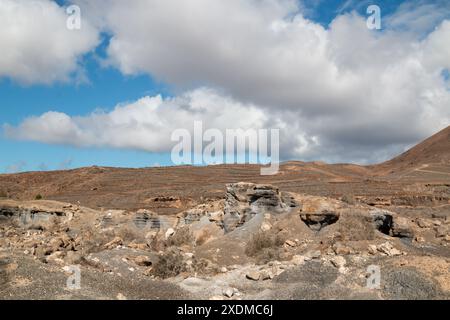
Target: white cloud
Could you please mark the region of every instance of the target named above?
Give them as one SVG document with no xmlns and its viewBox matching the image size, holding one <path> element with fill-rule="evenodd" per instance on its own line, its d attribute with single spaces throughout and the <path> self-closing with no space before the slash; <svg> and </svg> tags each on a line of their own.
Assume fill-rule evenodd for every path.
<svg viewBox="0 0 450 320">
<path fill-rule="evenodd" d="M 212 127 L 222 129 L 240 127 L 281 127 L 282 154 L 286 158 L 315 159 L 330 161 L 378 161 L 386 158 L 449 124 L 450 120 L 450 92 L 441 75 L 442 69 L 450 67 L 450 21 L 444 21 L 430 34 L 424 37 L 422 29 L 444 18 L 431 15 L 429 8 L 414 10 L 427 13 L 427 18 L 416 25 L 414 30 L 393 29 L 381 32 L 367 29 L 365 18 L 353 13 L 338 16 L 327 28 L 304 18 L 295 0 L 184 0 L 142 0 L 128 1 L 112 0 L 97 2 L 77 1 L 94 27 L 110 32 L 112 37 L 107 51 L 109 62 L 126 74 L 149 74 L 171 85 L 179 94 L 177 98 L 145 97 L 133 103 L 119 106 L 110 113 L 97 113 L 84 117 L 74 117 L 52 112 L 26 120 L 16 128 L 7 126 L 9 136 L 52 143 L 69 143 L 82 146 L 106 146 L 157 151 L 167 150 L 172 128 L 191 127 L 194 120 L 202 120 Z M 418 16 L 402 7 L 389 21 L 392 26 L 403 26 L 408 18 Z"/>
<path fill-rule="evenodd" d="M 423 58 L 427 67 L 431 69 L 431 71 L 438 72 L 445 68 L 450 70 L 450 20 L 446 20 L 437 27 L 429 36 L 425 41 L 425 49 L 423 53 Z"/>
<path fill-rule="evenodd" d="M 202 88 L 184 94 L 178 97 L 164 99 L 160 96 L 145 97 L 131 103 L 119 105 L 113 110 L 109 112 L 98 111 L 86 116 L 71 117 L 63 113 L 55 112 L 48 112 L 38 117 L 31 117 L 22 122 L 18 127 L 5 126 L 6 135 L 11 138 L 36 141 L 48 143 L 66 144 L 84 147 L 102 147 L 129 148 L 157 152 L 170 151 L 174 144 L 170 140 L 172 132 L 179 128 L 185 128 L 192 131 L 194 121 L 203 121 L 204 129 L 211 128 L 217 128 L 224 131 L 228 128 L 262 128 L 267 120 L 261 110 L 250 104 L 244 104 L 237 102 L 210 89 Z"/>
<path fill-rule="evenodd" d="M 0 78 L 7 77 L 24 84 L 42 83 L 47 84 L 57 81 L 66 81 L 81 74 L 78 67 L 80 58 L 86 53 L 95 48 L 98 42 L 98 32 L 86 21 L 82 21 L 82 26 L 80 30 L 69 31 L 66 26 L 67 15 L 64 8 L 58 6 L 55 2 L 48 0 L 0 0 L 0 19 L 1 23 L 0 34 L 1 52 L 0 57 Z"/>
</svg>

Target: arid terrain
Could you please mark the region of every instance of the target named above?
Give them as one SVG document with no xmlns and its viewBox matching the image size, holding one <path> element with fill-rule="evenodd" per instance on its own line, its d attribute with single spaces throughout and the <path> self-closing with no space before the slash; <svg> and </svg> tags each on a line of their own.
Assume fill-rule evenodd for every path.
<svg viewBox="0 0 450 320">
<path fill-rule="evenodd" d="M 0 175 L 0 299 L 321 299 L 450 299 L 450 126 L 405 153 L 387 162 L 370 166 L 291 161 L 283 163 L 277 175 L 261 177 L 259 165 L 221 165 L 205 167 L 168 167 L 133 169 L 94 167 L 63 171 L 21 173 Z M 79 266 L 81 273 L 80 287 L 76 289 L 67 286 L 67 279 L 72 275 L 70 266 Z"/>
</svg>

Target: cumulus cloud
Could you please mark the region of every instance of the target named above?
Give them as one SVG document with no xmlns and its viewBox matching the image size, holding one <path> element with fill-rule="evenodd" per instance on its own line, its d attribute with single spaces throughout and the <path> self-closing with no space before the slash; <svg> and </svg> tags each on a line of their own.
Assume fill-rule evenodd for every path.
<svg viewBox="0 0 450 320">
<path fill-rule="evenodd" d="M 57 5 L 54 1 L 46 0 L 1 0 L 0 5 L 0 20 L 2 24 L 0 31 L 1 52 L 0 57 L 0 78 L 6 77 L 24 84 L 31 84 L 40 83 L 49 84 L 56 81 L 65 81 L 81 75 L 79 64 L 82 55 L 95 48 L 98 42 L 98 33 L 88 21 L 84 21 L 80 30 L 69 30 L 66 26 L 67 15 L 64 8 Z"/>
<path fill-rule="evenodd" d="M 260 109 L 253 105 L 240 103 L 211 89 L 201 88 L 176 97 L 163 99 L 160 95 L 152 97 L 148 96 L 131 103 L 118 105 L 110 112 L 97 111 L 86 116 L 71 117 L 63 113 L 51 111 L 37 117 L 31 117 L 25 120 L 17 127 L 6 125 L 4 127 L 6 135 L 11 138 L 59 144 L 68 144 L 81 147 L 101 147 L 128 148 L 154 152 L 165 152 L 170 151 L 174 144 L 171 140 L 171 133 L 177 129 L 186 129 L 192 132 L 194 121 L 202 121 L 204 129 L 216 128 L 224 132 L 228 129 L 239 128 L 263 128 L 267 120 L 266 116 Z"/>
<path fill-rule="evenodd" d="M 91 24 L 112 35 L 107 50 L 107 61 L 127 75 L 148 74 L 171 85 L 177 95 L 173 98 L 145 97 L 133 103 L 117 106 L 112 112 L 96 113 L 83 117 L 70 117 L 64 114 L 52 112 L 26 120 L 17 127 L 6 126 L 8 136 L 52 143 L 69 143 L 82 146 L 106 146 L 157 151 L 166 151 L 172 129 L 189 127 L 196 118 L 222 130 L 238 127 L 281 128 L 282 157 L 310 160 L 373 162 L 383 160 L 449 124 L 450 120 L 450 92 L 442 73 L 450 66 L 450 21 L 432 14 L 430 8 L 417 7 L 414 14 L 404 6 L 387 20 L 392 27 L 383 31 L 369 30 L 364 17 L 352 12 L 337 16 L 327 28 L 304 17 L 296 0 L 185 0 L 140 0 L 130 1 L 110 0 L 99 2 L 77 0 Z M 416 17 L 421 11 L 427 17 L 410 30 L 404 30 L 405 21 Z M 434 24 L 437 28 L 424 35 L 423 30 Z"/>
</svg>

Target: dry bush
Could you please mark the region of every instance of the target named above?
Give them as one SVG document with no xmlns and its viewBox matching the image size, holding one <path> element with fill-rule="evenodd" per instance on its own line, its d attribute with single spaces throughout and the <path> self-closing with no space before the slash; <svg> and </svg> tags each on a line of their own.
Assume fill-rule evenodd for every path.
<svg viewBox="0 0 450 320">
<path fill-rule="evenodd" d="M 8 198 L 8 194 L 4 189 L 0 189 L 0 198 Z"/>
<path fill-rule="evenodd" d="M 10 279 L 8 274 L 7 267 L 9 263 L 10 262 L 8 258 L 0 258 L 0 286 L 3 288 L 8 284 Z"/>
<path fill-rule="evenodd" d="M 166 246 L 166 240 L 164 239 L 164 235 L 157 233 L 155 236 L 150 238 L 151 239 L 146 239 L 145 243 L 147 244 L 152 251 L 156 251 L 157 252 L 165 250 Z"/>
<path fill-rule="evenodd" d="M 353 194 L 345 194 L 341 197 L 341 201 L 346 203 L 350 205 L 354 205 L 356 202 L 355 198 Z"/>
<path fill-rule="evenodd" d="M 13 228 L 23 228 L 23 225 L 18 218 L 13 218 L 9 220 L 10 224 Z"/>
<path fill-rule="evenodd" d="M 115 229 L 115 234 L 116 236 L 121 238 L 124 242 L 131 242 L 135 240 L 139 242 L 143 242 L 145 241 L 143 233 L 137 228 L 129 224 L 125 224 L 121 226 L 116 230 Z"/>
<path fill-rule="evenodd" d="M 185 226 L 180 228 L 168 239 L 167 240 L 167 245 L 170 246 L 179 246 L 187 244 L 192 244 L 193 240 L 194 242 L 194 237 L 189 227 Z"/>
<path fill-rule="evenodd" d="M 192 266 L 190 271 L 194 272 L 198 275 L 205 275 L 203 276 L 210 275 L 215 275 L 219 273 L 220 272 L 220 268 L 217 264 L 213 263 L 209 260 L 204 258 L 200 258 L 200 259 L 194 257 L 193 260 Z"/>
<path fill-rule="evenodd" d="M 274 260 L 278 260 L 280 255 L 280 249 L 286 240 L 286 237 L 281 233 L 270 230 L 268 231 L 261 231 L 253 235 L 251 239 L 247 244 L 245 250 L 246 254 L 251 257 L 255 257 L 259 262 L 264 263 Z"/>
<path fill-rule="evenodd" d="M 83 254 L 99 252 L 104 250 L 104 245 L 108 243 L 114 239 L 115 234 L 111 232 L 101 232 L 92 225 L 86 225 L 83 229 L 80 235 L 81 241 L 81 247 Z"/>
<path fill-rule="evenodd" d="M 342 240 L 350 241 L 373 240 L 375 236 L 375 228 L 372 219 L 368 216 L 361 212 L 357 210 L 353 210 L 341 218 L 341 222 L 339 226 L 338 232 L 341 234 Z"/>
<path fill-rule="evenodd" d="M 182 254 L 174 248 L 170 248 L 160 256 L 158 260 L 153 266 L 152 270 L 152 274 L 163 279 L 178 276 L 181 272 L 185 271 L 186 267 L 184 263 Z"/>
</svg>

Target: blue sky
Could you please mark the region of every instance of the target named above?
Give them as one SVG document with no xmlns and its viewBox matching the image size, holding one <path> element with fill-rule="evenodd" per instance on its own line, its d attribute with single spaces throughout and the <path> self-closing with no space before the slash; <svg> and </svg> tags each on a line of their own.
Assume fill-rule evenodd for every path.
<svg viewBox="0 0 450 320">
<path fill-rule="evenodd" d="M 377 5 L 382 9 L 384 14 L 390 14 L 396 10 L 405 1 L 399 0 L 380 0 L 376 1 L 366 0 L 307 0 L 303 2 L 306 7 L 311 10 L 307 12 L 307 17 L 312 19 L 326 26 L 339 14 L 344 14 L 353 11 L 355 11 L 362 15 L 366 14 L 366 10 L 369 5 Z"/>
<path fill-rule="evenodd" d="M 172 72 L 153 72 L 148 70 L 147 65 L 141 66 L 142 70 L 138 69 L 128 70 L 119 63 L 106 66 L 104 61 L 108 59 L 107 49 L 112 36 L 109 29 L 99 31 L 101 40 L 92 51 L 77 55 L 78 67 L 84 76 L 82 82 L 72 78 L 68 81 L 52 81 L 48 84 L 37 81 L 25 82 L 0 70 L 0 89 L 1 107 L 0 124 L 6 124 L 17 127 L 27 118 L 33 116 L 37 117 L 49 111 L 61 112 L 71 117 L 84 116 L 88 117 L 94 111 L 100 109 L 107 113 L 113 110 L 115 106 L 134 102 L 143 97 L 160 95 L 164 98 L 175 97 L 181 92 L 196 89 L 172 76 Z M 47 143 L 30 139 L 16 139 L 6 136 L 3 131 L 0 136 L 0 148 L 3 152 L 0 158 L 0 172 L 17 172 L 33 170 L 44 170 L 67 169 L 93 165 L 125 167 L 148 167 L 156 165 L 171 165 L 170 154 L 166 151 L 159 152 L 124 146 L 119 148 L 108 145 L 79 146 L 75 143 Z M 337 16 L 346 14 L 354 10 L 364 18 L 367 5 L 376 4 L 380 6 L 385 17 L 394 13 L 405 2 L 392 0 L 376 1 L 304 0 L 303 5 L 305 17 L 327 29 L 329 25 Z M 201 79 L 193 77 L 193 82 L 199 82 L 202 86 L 210 86 L 224 91 L 240 101 L 260 104 L 262 100 L 245 95 L 241 98 L 230 84 L 230 89 L 220 81 L 223 77 L 217 79 L 205 72 Z M 406 146 L 422 135 L 426 130 L 416 133 L 391 146 L 389 150 L 380 149 L 379 156 L 396 152 L 402 147 Z M 417 1 L 418 6 L 426 4 L 434 4 L 438 7 L 446 5 L 441 1 Z M 318 155 L 313 152 L 304 157 L 298 156 L 298 160 L 307 160 Z M 448 80 L 448 69 L 442 69 L 442 76 Z M 354 154 L 355 161 L 362 159 L 364 155 Z M 62 5 L 68 1 L 57 1 Z M 312 133 L 304 139 L 308 140 Z"/>
<path fill-rule="evenodd" d="M 109 40 L 108 34 L 102 34 L 102 42 L 94 51 L 82 57 L 82 62 L 86 75 L 86 81 L 79 83 L 64 83 L 28 85 L 24 85 L 7 78 L 0 79 L 0 94 L 4 111 L 0 116 L 0 123 L 17 124 L 27 117 L 39 115 L 50 110 L 59 111 L 74 116 L 88 114 L 96 109 L 111 110 L 119 103 L 135 100 L 143 96 L 160 94 L 164 96 L 170 96 L 170 90 L 167 85 L 154 80 L 150 75 L 126 76 L 114 68 L 102 65 L 101 61 L 105 56 L 105 47 Z M 13 172 L 68 169 L 95 165 L 117 167 L 146 167 L 171 165 L 170 155 L 166 153 L 150 153 L 141 151 L 106 148 L 80 148 L 64 145 L 54 145 L 42 143 L 25 141 L 12 141 L 2 134 L 0 138 L 0 148 L 8 151 L 0 158 L 0 172 L 8 173 Z M 62 5 L 65 1 L 56 1 Z"/>
<path fill-rule="evenodd" d="M 88 54 L 84 59 L 88 79 L 88 83 L 75 84 L 71 83 L 67 84 L 60 83 L 49 85 L 22 85 L 8 79 L 1 79 L 0 84 L 0 95 L 2 99 L 3 111 L 0 117 L 0 123 L 17 124 L 26 117 L 39 115 L 49 110 L 60 111 L 74 116 L 87 114 L 98 108 L 107 110 L 111 109 L 120 102 L 133 101 L 143 96 L 159 94 L 171 95 L 166 85 L 153 81 L 150 76 L 125 76 L 115 69 L 100 66 L 96 59 L 94 54 Z M 64 169 L 96 165 L 122 167 L 149 167 L 155 165 L 170 165 L 170 155 L 130 150 L 121 150 L 106 148 L 79 148 L 62 145 L 53 145 L 35 142 L 19 141 L 12 141 L 3 135 L 0 139 L 0 149 L 7 150 L 0 159 L 0 171 L 4 172 Z"/>
<path fill-rule="evenodd" d="M 103 66 L 100 61 L 105 55 L 104 51 L 110 37 L 103 35 L 102 44 L 92 53 L 86 54 L 82 60 L 87 80 L 81 83 L 65 83 L 26 85 L 21 84 L 13 80 L 6 78 L 0 79 L 0 95 L 4 111 L 0 116 L 0 123 L 17 124 L 27 117 L 39 115 L 50 110 L 63 112 L 73 116 L 88 114 L 97 109 L 111 110 L 119 103 L 136 100 L 142 96 L 160 94 L 166 96 L 171 95 L 167 85 L 153 80 L 150 75 L 132 76 L 125 76 L 115 68 Z M 8 139 L 3 133 L 0 137 L 0 149 L 7 150 L 0 159 L 0 172 L 8 173 L 13 172 L 67 169 L 94 165 L 120 167 L 148 167 L 156 165 L 170 165 L 170 154 L 153 153 L 131 150 L 121 150 L 109 148 L 80 148 L 64 145 L 56 145 L 25 141 L 16 141 Z"/>
</svg>

